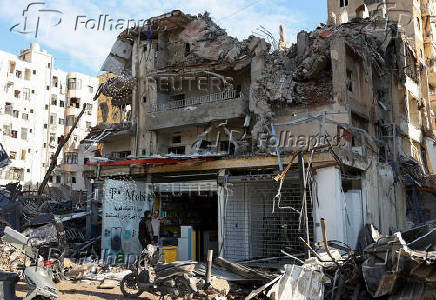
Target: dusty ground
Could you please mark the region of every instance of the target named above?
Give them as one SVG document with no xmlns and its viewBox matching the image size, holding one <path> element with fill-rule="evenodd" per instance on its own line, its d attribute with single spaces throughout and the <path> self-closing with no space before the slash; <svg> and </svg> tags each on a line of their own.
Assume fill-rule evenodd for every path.
<svg viewBox="0 0 436 300">
<path fill-rule="evenodd" d="M 132 299 L 130 298 L 123 297 L 121 291 L 119 287 L 112 289 L 98 289 L 99 282 L 82 283 L 80 282 L 63 281 L 58 284 L 59 294 L 59 300 L 97 300 L 102 299 L 123 300 Z M 17 286 L 17 296 L 21 297 L 25 296 L 26 292 L 26 285 L 20 282 Z M 148 295 L 144 292 L 139 299 L 158 299 L 156 298 L 147 298 Z"/>
</svg>

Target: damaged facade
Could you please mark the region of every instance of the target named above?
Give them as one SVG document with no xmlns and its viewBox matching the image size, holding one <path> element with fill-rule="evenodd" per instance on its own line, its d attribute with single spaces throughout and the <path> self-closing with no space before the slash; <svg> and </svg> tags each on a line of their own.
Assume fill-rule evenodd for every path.
<svg viewBox="0 0 436 300">
<path fill-rule="evenodd" d="M 299 32 L 296 44 L 288 45 L 282 36 L 278 49 L 273 49 L 264 39 L 253 36 L 241 41 L 229 36 L 211 20 L 208 14 L 193 16 L 174 11 L 150 19 L 147 26 L 120 34 L 101 70 L 118 75 L 104 83 L 98 89 L 119 111 L 119 123 L 99 123 L 84 140 L 85 144 L 102 144 L 101 157 L 92 158 L 84 172 L 93 182 L 88 191 L 104 204 L 103 181 L 129 178 L 152 185 L 154 191 L 153 206 L 172 222 L 163 228 L 163 243 L 181 234 L 180 225 L 192 226 L 199 240 L 197 260 L 204 258 L 204 249 L 214 249 L 221 257 L 241 261 L 280 257 L 282 248 L 295 255 L 306 250 L 297 238 L 302 235 L 312 242 L 322 241 L 320 219 L 324 218 L 329 225 L 327 232 L 328 237 L 356 248 L 359 233 L 365 224 L 373 224 L 384 234 L 406 229 L 411 223 L 418 224 L 434 218 L 434 210 L 430 202 L 436 190 L 428 183 L 436 168 L 432 115 L 429 87 L 424 79 L 429 71 L 416 46 L 394 20 L 378 20 L 360 19 L 341 24 L 321 25 L 312 32 Z M 184 247 L 179 238 L 179 251 Z"/>
</svg>

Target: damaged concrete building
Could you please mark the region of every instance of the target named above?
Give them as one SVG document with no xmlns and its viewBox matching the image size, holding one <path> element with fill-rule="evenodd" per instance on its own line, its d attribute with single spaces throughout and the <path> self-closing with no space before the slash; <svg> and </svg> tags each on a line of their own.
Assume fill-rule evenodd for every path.
<svg viewBox="0 0 436 300">
<path fill-rule="evenodd" d="M 360 229 L 366 224 L 373 224 L 385 234 L 408 227 L 407 220 L 413 223 L 422 223 L 436 215 L 433 206 L 425 201 L 436 191 L 431 185 L 431 175 L 436 170 L 436 158 L 428 95 L 423 97 L 422 65 L 414 45 L 410 43 L 395 21 L 362 19 L 338 25 L 321 25 L 312 32 L 299 32 L 296 44 L 288 45 L 282 34 L 277 50 L 261 37 L 251 36 L 242 42 L 232 37 L 212 21 L 208 13 L 192 16 L 176 11 L 149 19 L 145 26 L 129 30 L 120 34 L 102 68 L 117 75 L 100 86 L 99 92 L 108 97 L 120 112 L 120 122 L 115 124 L 102 123 L 92 130 L 83 143 L 102 144 L 102 156 L 89 160 L 85 175 L 90 178 L 89 191 L 104 205 L 104 182 L 111 180 L 132 180 L 149 184 L 153 189 L 152 206 L 170 221 L 161 228 L 162 243 L 183 235 L 182 225 L 191 226 L 196 233 L 197 255 L 189 258 L 203 259 L 206 249 L 214 249 L 220 255 L 235 261 L 258 260 L 280 256 L 283 248 L 294 255 L 305 251 L 299 239 L 300 235 L 311 242 L 322 240 L 320 218 L 326 219 L 328 238 L 356 247 Z M 179 238 L 178 250 L 182 252 L 184 245 Z M 111 229 L 106 229 L 104 235 L 111 236 Z"/>
</svg>

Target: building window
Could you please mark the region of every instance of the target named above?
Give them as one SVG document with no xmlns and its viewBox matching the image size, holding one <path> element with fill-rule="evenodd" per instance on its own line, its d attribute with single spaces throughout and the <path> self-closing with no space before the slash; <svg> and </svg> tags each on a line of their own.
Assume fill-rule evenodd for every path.
<svg viewBox="0 0 436 300">
<path fill-rule="evenodd" d="M 86 129 L 90 129 L 91 127 L 91 122 L 86 122 Z"/>
<path fill-rule="evenodd" d="M 35 94 L 35 90 L 31 90 L 31 93 L 34 94 Z"/>
<path fill-rule="evenodd" d="M 66 164 L 77 164 L 78 162 L 78 153 L 74 152 L 66 152 L 64 155 L 64 160 Z"/>
<path fill-rule="evenodd" d="M 35 111 L 32 109 L 30 109 L 30 113 L 33 113 Z"/>
<path fill-rule="evenodd" d="M 69 89 L 76 90 L 80 90 L 81 88 L 81 83 L 82 83 L 80 79 L 74 78 L 69 78 L 67 82 L 68 88 Z"/>
<path fill-rule="evenodd" d="M 34 70 L 32 71 L 33 75 L 36 75 L 36 70 Z"/>
<path fill-rule="evenodd" d="M 45 106 L 45 110 L 48 110 L 49 108 L 50 107 L 46 104 Z"/>
<path fill-rule="evenodd" d="M 49 142 L 49 143 L 53 145 L 54 144 L 56 143 L 56 134 L 54 133 L 50 133 Z"/>
<path fill-rule="evenodd" d="M 59 102 L 59 106 L 61 107 L 65 107 L 65 102 L 61 100 Z"/>
<path fill-rule="evenodd" d="M 13 74 L 15 71 L 16 63 L 14 61 L 10 61 L 9 64 L 10 64 L 9 67 L 9 73 Z"/>
<path fill-rule="evenodd" d="M 51 68 L 51 63 L 48 63 L 47 66 L 47 68 Z"/>
<path fill-rule="evenodd" d="M 27 128 L 21 128 L 21 139 L 26 140 L 27 140 Z"/>
<path fill-rule="evenodd" d="M 51 97 L 51 105 L 57 105 L 57 95 L 56 94 L 52 94 Z"/>
<path fill-rule="evenodd" d="M 348 6 L 348 0 L 339 0 L 340 4 L 340 7 L 343 7 Z"/>
<path fill-rule="evenodd" d="M 44 125 L 44 129 L 47 129 L 48 128 L 48 124 L 45 123 Z"/>
<path fill-rule="evenodd" d="M 91 115 L 92 113 L 92 107 L 93 107 L 91 103 L 85 103 L 86 108 L 88 115 Z"/>
<path fill-rule="evenodd" d="M 23 149 L 21 152 L 21 160 L 25 160 L 26 158 L 26 150 Z"/>
<path fill-rule="evenodd" d="M 181 136 L 173 136 L 172 138 L 172 142 L 173 144 L 177 144 L 181 143 Z"/>
<path fill-rule="evenodd" d="M 92 86 L 88 86 L 89 93 L 93 94 L 91 93 L 93 93 L 93 87 Z"/>
<path fill-rule="evenodd" d="M 20 95 L 21 91 L 17 90 L 15 90 L 14 93 L 14 97 L 16 98 L 20 98 Z"/>
<path fill-rule="evenodd" d="M 19 116 L 19 111 L 17 110 L 13 110 L 13 117 L 18 118 Z"/>
<path fill-rule="evenodd" d="M 47 144 L 45 142 L 43 145 L 43 148 L 47 148 Z"/>
<path fill-rule="evenodd" d="M 28 88 L 24 88 L 23 91 L 23 96 L 24 100 L 30 100 L 30 89 Z"/>
<path fill-rule="evenodd" d="M 56 179 L 57 183 L 61 183 L 61 176 L 56 176 Z"/>
<path fill-rule="evenodd" d="M 6 136 L 11 136 L 11 125 L 9 124 L 4 124 L 3 127 L 3 134 Z"/>
<path fill-rule="evenodd" d="M 12 117 L 13 113 L 13 107 L 11 103 L 6 102 L 5 105 L 5 114 L 11 115 Z"/>
<path fill-rule="evenodd" d="M 174 154 L 181 155 L 185 154 L 185 146 L 182 146 L 178 147 L 169 147 L 168 150 L 168 154 Z"/>
<path fill-rule="evenodd" d="M 54 76 L 53 75 L 52 82 L 52 86 L 57 88 L 58 86 L 58 77 Z"/>
<path fill-rule="evenodd" d="M 76 177 L 75 176 L 71 176 L 71 183 L 74 183 L 75 185 L 76 181 Z"/>
<path fill-rule="evenodd" d="M 131 155 L 131 151 L 121 151 L 119 152 L 112 152 L 111 155 L 112 158 L 122 159 L 126 159 L 127 157 Z"/>
<path fill-rule="evenodd" d="M 11 137 L 16 139 L 18 135 L 17 131 L 15 130 L 11 130 Z"/>
<path fill-rule="evenodd" d="M 353 71 L 347 70 L 346 70 L 346 74 L 347 78 L 346 85 L 348 91 L 352 92 L 353 90 L 352 72 Z"/>
<path fill-rule="evenodd" d="M 50 125 L 55 125 L 56 123 L 56 114 L 51 114 L 50 117 Z"/>
<path fill-rule="evenodd" d="M 26 172 L 29 173 L 30 173 L 30 169 L 26 169 Z"/>
<path fill-rule="evenodd" d="M 10 159 L 16 159 L 17 154 L 18 153 L 14 151 L 10 151 L 10 156 L 9 154 Z"/>
<path fill-rule="evenodd" d="M 22 119 L 27 120 L 28 120 L 28 114 L 27 113 L 23 113 L 22 115 Z"/>
<path fill-rule="evenodd" d="M 60 125 L 64 125 L 64 119 L 60 118 L 59 119 L 58 124 Z"/>
<path fill-rule="evenodd" d="M 70 107 L 80 108 L 80 98 L 73 97 L 71 98 L 70 99 Z"/>
<path fill-rule="evenodd" d="M 28 81 L 30 80 L 31 76 L 31 74 L 30 69 L 25 69 L 24 79 Z"/>
<path fill-rule="evenodd" d="M 75 122 L 75 116 L 73 115 L 68 115 L 66 121 L 66 125 L 69 126 L 73 126 Z"/>
<path fill-rule="evenodd" d="M 11 168 L 8 173 L 8 179 L 11 180 L 22 180 L 23 178 L 24 173 L 24 169 Z"/>
<path fill-rule="evenodd" d="M 16 77 L 21 79 L 22 77 L 22 71 L 18 70 L 16 72 Z"/>
</svg>

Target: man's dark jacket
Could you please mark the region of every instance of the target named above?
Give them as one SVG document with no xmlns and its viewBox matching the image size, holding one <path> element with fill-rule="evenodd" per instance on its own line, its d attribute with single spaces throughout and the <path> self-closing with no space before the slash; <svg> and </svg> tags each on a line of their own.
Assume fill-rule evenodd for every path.
<svg viewBox="0 0 436 300">
<path fill-rule="evenodd" d="M 153 239 L 153 234 L 151 222 L 151 218 L 142 217 L 140 222 L 139 225 L 139 232 L 138 237 L 141 244 L 144 249 L 147 245 L 152 243 Z"/>
</svg>

